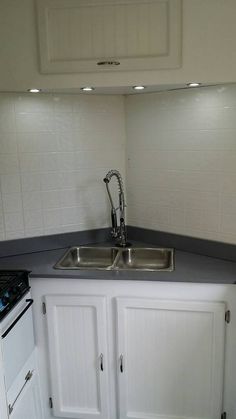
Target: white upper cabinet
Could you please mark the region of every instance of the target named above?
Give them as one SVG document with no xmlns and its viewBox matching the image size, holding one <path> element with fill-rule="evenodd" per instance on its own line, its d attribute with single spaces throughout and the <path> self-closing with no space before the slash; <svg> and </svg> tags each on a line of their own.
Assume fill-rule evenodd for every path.
<svg viewBox="0 0 236 419">
<path fill-rule="evenodd" d="M 142 84 L 146 86 L 165 85 L 184 85 L 188 82 L 195 81 L 208 84 L 235 82 L 236 66 L 235 42 L 236 36 L 235 16 L 236 12 L 236 0 L 230 0 L 148 0 L 2 0 L 1 5 L 0 37 L 1 41 L 0 91 L 24 91 L 35 86 L 45 90 L 79 89 L 84 86 L 92 86 L 98 89 L 114 87 L 120 88 Z M 120 65 L 97 65 L 102 61 L 117 61 Z"/>
<path fill-rule="evenodd" d="M 111 71 L 165 69 L 179 68 L 181 64 L 181 51 L 182 39 L 181 34 L 182 0 L 42 0 L 38 0 L 38 24 L 40 45 L 41 73 L 70 73 L 103 71 L 107 69 Z"/>
<path fill-rule="evenodd" d="M 51 372 L 52 395 L 53 403 L 53 413 L 55 417 L 89 419 L 107 419 L 108 415 L 108 391 L 107 376 L 108 372 L 107 357 L 106 316 L 105 297 L 96 297 L 76 296 L 50 295 L 46 297 L 49 346 L 49 353 Z"/>
<path fill-rule="evenodd" d="M 117 298 L 118 333 L 118 352 L 119 372 L 118 376 L 119 388 L 120 419 L 215 419 L 221 417 L 222 409 L 224 350 L 224 337 L 225 323 L 224 319 L 225 307 L 223 303 L 172 301 L 125 298 Z"/>
</svg>

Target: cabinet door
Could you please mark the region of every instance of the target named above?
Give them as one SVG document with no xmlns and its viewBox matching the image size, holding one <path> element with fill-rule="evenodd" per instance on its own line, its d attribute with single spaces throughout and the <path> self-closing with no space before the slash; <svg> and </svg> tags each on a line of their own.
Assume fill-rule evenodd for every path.
<svg viewBox="0 0 236 419">
<path fill-rule="evenodd" d="M 223 371 L 224 348 L 225 308 L 223 303 L 214 303 L 170 301 L 117 298 L 118 316 L 118 371 L 120 419 L 215 419 L 221 416 L 222 403 Z"/>
<path fill-rule="evenodd" d="M 182 21 L 182 0 L 176 0 L 58 0 L 37 0 L 38 22 L 41 70 L 42 73 L 63 73 L 118 71 L 164 69 L 177 68 L 181 66 L 181 51 L 182 37 L 181 33 Z"/>
<path fill-rule="evenodd" d="M 90 419 L 94 418 L 107 419 L 107 412 L 108 406 L 107 399 L 108 395 L 107 376 L 108 371 L 107 354 L 106 321 L 106 301 L 104 297 L 82 296 L 56 296 L 46 296 L 49 348 L 49 352 L 51 371 L 51 377 L 53 408 L 54 415 L 58 417 L 69 418 Z"/>
<path fill-rule="evenodd" d="M 12 413 L 9 415 L 9 419 L 42 419 L 41 404 L 39 394 L 40 394 L 39 390 L 38 375 L 34 372 L 32 378 L 26 385 L 19 397 L 16 401 L 13 407 Z"/>
</svg>

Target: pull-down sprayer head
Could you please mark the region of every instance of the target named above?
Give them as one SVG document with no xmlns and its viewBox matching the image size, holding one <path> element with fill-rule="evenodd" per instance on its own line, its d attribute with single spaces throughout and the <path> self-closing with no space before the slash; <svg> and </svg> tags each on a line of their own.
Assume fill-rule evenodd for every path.
<svg viewBox="0 0 236 419">
<path fill-rule="evenodd" d="M 125 203 L 123 183 L 121 175 L 118 171 L 113 169 L 108 172 L 103 180 L 104 180 L 108 194 L 111 205 L 112 232 L 112 236 L 118 240 L 118 245 L 125 247 L 127 244 L 127 240 L 126 242 L 127 236 L 125 222 Z M 113 201 L 109 188 L 109 182 L 114 175 L 117 178 L 119 190 L 119 206 L 116 210 Z M 116 212 L 119 208 L 120 216 L 120 224 L 118 228 L 117 224 L 117 214 Z"/>
</svg>

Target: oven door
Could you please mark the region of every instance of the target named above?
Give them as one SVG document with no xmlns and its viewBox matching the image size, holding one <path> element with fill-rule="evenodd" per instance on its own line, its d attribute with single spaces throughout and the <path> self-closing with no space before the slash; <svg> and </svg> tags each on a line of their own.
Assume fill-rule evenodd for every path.
<svg viewBox="0 0 236 419">
<path fill-rule="evenodd" d="M 31 298 L 30 293 L 27 293 L 11 312 L 5 317 L 1 323 L 1 333 L 2 341 L 3 361 L 6 390 L 8 390 L 17 376 L 34 349 L 35 345 L 33 326 L 32 307 L 33 301 Z"/>
</svg>

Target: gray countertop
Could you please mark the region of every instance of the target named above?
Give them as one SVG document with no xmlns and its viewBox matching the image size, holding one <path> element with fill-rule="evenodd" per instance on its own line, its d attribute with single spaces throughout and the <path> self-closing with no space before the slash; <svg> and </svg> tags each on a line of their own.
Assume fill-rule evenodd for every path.
<svg viewBox="0 0 236 419">
<path fill-rule="evenodd" d="M 31 278 L 76 278 L 80 279 L 131 280 L 144 281 L 142 280 L 155 281 L 180 282 L 208 283 L 223 284 L 236 284 L 236 262 L 233 262 L 186 252 L 175 250 L 175 270 L 172 272 L 143 272 L 92 270 L 60 270 L 52 268 L 55 264 L 64 254 L 67 248 L 60 248 L 62 249 L 51 250 L 24 254 L 20 255 L 4 257 L 0 258 L 0 269 L 26 269 L 31 271 Z"/>
</svg>

